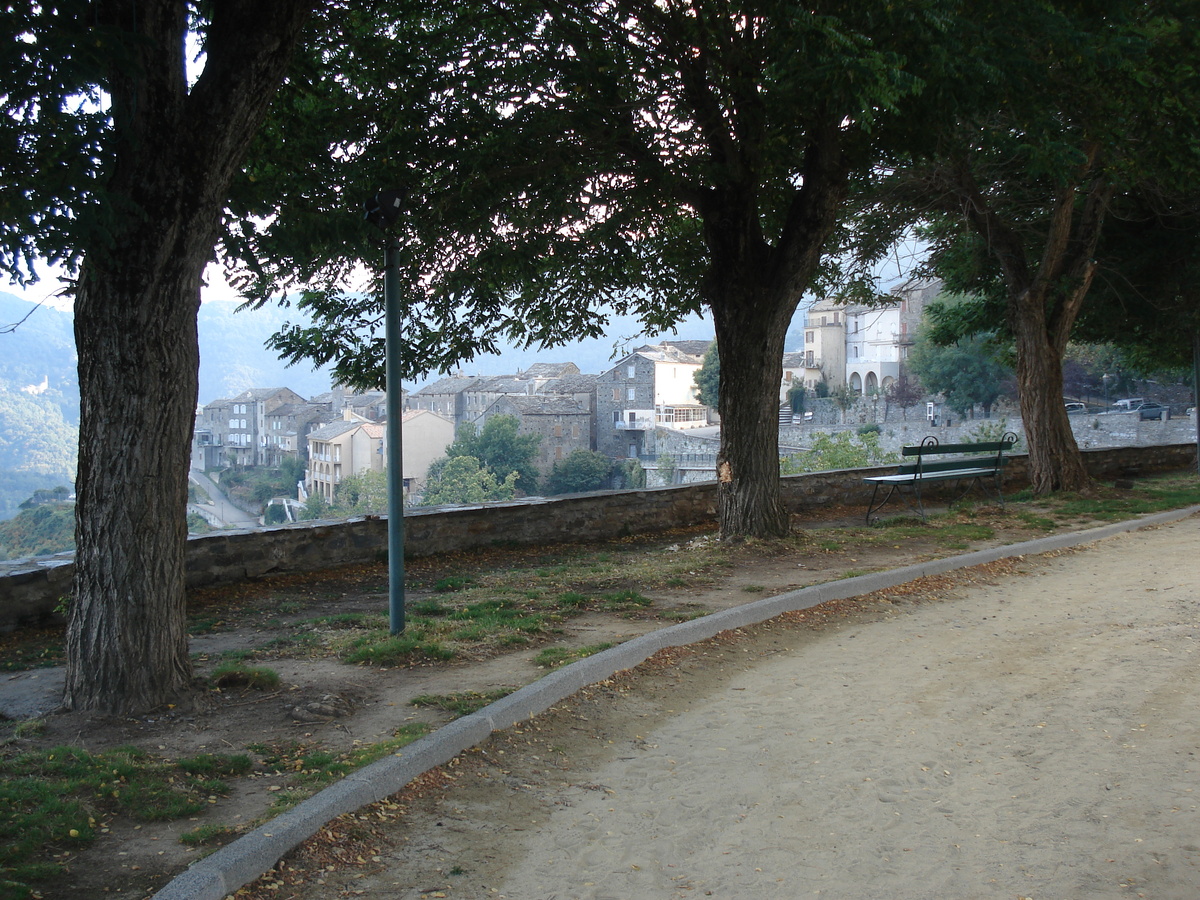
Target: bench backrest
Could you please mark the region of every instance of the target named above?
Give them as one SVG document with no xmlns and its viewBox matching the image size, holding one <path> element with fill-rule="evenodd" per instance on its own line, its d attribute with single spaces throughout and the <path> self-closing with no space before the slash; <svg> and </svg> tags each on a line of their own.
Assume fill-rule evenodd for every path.
<svg viewBox="0 0 1200 900">
<path fill-rule="evenodd" d="M 1017 442 L 1017 436 L 1011 432 L 1004 435 L 1001 440 L 970 443 L 940 444 L 934 436 L 926 437 L 920 445 L 902 447 L 901 453 L 903 457 L 916 457 L 915 462 L 901 461 L 898 474 L 915 474 L 943 472 L 967 468 L 1002 467 L 1008 462 L 1004 455 L 1005 451 L 1011 450 Z"/>
</svg>

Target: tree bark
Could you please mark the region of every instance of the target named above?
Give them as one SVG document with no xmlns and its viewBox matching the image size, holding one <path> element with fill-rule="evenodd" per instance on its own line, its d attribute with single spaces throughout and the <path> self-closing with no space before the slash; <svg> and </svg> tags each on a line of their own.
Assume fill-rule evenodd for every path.
<svg viewBox="0 0 1200 900">
<path fill-rule="evenodd" d="M 1012 317 L 1016 351 L 1016 372 L 1020 407 L 1027 437 L 1031 489 L 1036 493 L 1084 490 L 1092 483 L 1073 433 L 1063 400 L 1063 379 L 1062 356 L 1065 347 L 1053 339 L 1046 326 L 1046 300 L 1033 292 L 1027 291 L 1012 302 L 1017 313 Z"/>
<path fill-rule="evenodd" d="M 789 516 L 782 500 L 779 478 L 778 427 L 778 393 L 782 378 L 782 361 L 786 332 L 795 304 L 767 309 L 757 305 L 728 303 L 713 306 L 715 334 L 722 363 L 720 373 L 719 408 L 721 419 L 721 440 L 717 458 L 718 512 L 721 537 L 727 540 L 750 536 L 769 538 L 785 536 L 790 530 Z"/>
<path fill-rule="evenodd" d="M 189 90 L 183 58 L 188 6 L 180 0 L 117 0 L 97 6 L 97 27 L 111 47 L 110 91 L 114 149 L 111 173 L 103 188 L 76 290 L 75 321 L 81 396 L 75 590 L 67 628 L 66 708 L 131 713 L 182 700 L 190 692 L 191 670 L 185 627 L 184 561 L 187 481 L 199 362 L 196 320 L 202 274 L 213 247 L 230 182 L 282 78 L 310 4 L 296 0 L 219 0 L 214 4 L 204 72 Z"/>
</svg>

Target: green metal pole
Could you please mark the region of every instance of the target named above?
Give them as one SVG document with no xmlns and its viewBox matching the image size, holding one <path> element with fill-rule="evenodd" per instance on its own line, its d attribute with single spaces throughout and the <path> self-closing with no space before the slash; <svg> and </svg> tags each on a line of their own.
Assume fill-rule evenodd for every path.
<svg viewBox="0 0 1200 900">
<path fill-rule="evenodd" d="M 1200 474 L 1200 330 L 1193 332 L 1193 403 L 1196 413 L 1197 470 Z"/>
<path fill-rule="evenodd" d="M 390 633 L 396 635 L 405 629 L 404 549 L 404 485 L 402 461 L 402 392 L 399 374 L 400 331 L 399 326 L 399 238 L 389 234 L 386 242 L 384 281 L 385 309 L 385 342 L 387 433 L 388 534 L 389 602 Z"/>
</svg>

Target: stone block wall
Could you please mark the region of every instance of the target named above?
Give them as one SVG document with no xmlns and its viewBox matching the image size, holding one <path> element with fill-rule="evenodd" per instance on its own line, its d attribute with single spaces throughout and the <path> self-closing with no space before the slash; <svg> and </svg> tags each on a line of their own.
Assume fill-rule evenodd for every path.
<svg viewBox="0 0 1200 900">
<path fill-rule="evenodd" d="M 478 506 L 414 510 L 405 517 L 405 554 L 416 557 L 491 546 L 546 545 L 576 541 L 604 540 L 686 526 L 716 524 L 716 482 L 707 482 L 631 491 L 609 492 Z M 197 588 L 378 561 L 386 557 L 387 521 L 379 516 L 196 535 L 188 541 L 187 586 Z M 70 554 L 0 564 L 0 633 L 23 626 L 60 621 L 60 601 L 72 591 L 73 559 Z M 861 480 L 865 475 L 892 471 L 890 467 L 810 473 L 782 478 L 783 496 L 790 511 L 803 519 L 804 511 L 832 505 L 865 506 L 869 491 Z M 1089 450 L 1083 455 L 1093 476 L 1102 481 L 1197 467 L 1194 443 Z M 1015 456 L 1006 472 L 1006 491 L 1016 490 L 1028 484 L 1025 456 Z"/>
</svg>

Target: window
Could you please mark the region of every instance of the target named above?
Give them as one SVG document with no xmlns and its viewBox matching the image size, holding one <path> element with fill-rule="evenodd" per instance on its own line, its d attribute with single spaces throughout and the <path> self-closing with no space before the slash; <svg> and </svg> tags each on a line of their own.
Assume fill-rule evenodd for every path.
<svg viewBox="0 0 1200 900">
<path fill-rule="evenodd" d="M 622 420 L 622 414 L 620 410 L 613 410 L 613 424 L 617 425 L 621 424 Z"/>
<path fill-rule="evenodd" d="M 636 366 L 633 364 L 629 364 L 627 367 L 627 378 L 632 379 L 636 377 Z"/>
<path fill-rule="evenodd" d="M 814 351 L 810 350 L 806 352 L 805 361 L 805 365 L 810 368 L 814 366 Z"/>
<path fill-rule="evenodd" d="M 805 342 L 809 344 L 815 343 L 815 332 L 811 331 L 806 331 Z"/>
<path fill-rule="evenodd" d="M 627 395 L 626 399 L 629 401 L 634 401 L 636 397 L 636 388 L 632 387 L 627 387 Z"/>
<path fill-rule="evenodd" d="M 612 397 L 613 401 L 620 401 L 620 393 L 619 388 L 614 388 Z"/>
</svg>

